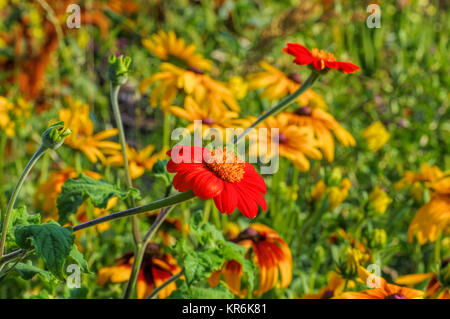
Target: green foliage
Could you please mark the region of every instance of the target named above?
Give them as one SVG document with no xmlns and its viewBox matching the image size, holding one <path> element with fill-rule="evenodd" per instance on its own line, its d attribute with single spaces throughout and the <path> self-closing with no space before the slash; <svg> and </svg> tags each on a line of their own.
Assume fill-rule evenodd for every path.
<svg viewBox="0 0 450 319">
<path fill-rule="evenodd" d="M 213 288 L 207 288 L 192 286 L 187 285 L 185 282 L 180 281 L 176 284 L 178 285 L 178 289 L 171 294 L 169 299 L 234 299 L 235 296 L 222 284 L 220 284 Z"/>
<path fill-rule="evenodd" d="M 39 224 L 41 218 L 39 214 L 32 215 L 27 213 L 26 205 L 12 210 L 11 218 L 10 218 L 8 231 L 6 239 L 6 245 L 11 249 L 18 248 L 15 238 L 15 230 L 20 227 L 35 224 Z M 0 222 L 0 227 L 2 227 L 2 222 Z"/>
<path fill-rule="evenodd" d="M 62 227 L 54 221 L 51 221 L 44 224 L 38 225 L 31 225 L 18 227 L 15 231 L 16 242 L 21 248 L 28 249 L 34 246 L 36 252 L 44 261 L 48 269 L 56 276 L 60 278 L 63 276 L 63 267 L 66 259 L 71 253 L 74 242 L 74 236 L 69 229 Z"/>
<path fill-rule="evenodd" d="M 59 223 L 64 224 L 68 221 L 69 215 L 75 213 L 80 205 L 89 198 L 94 206 L 98 208 L 106 208 L 109 199 L 116 196 L 123 200 L 124 200 L 130 197 L 137 199 L 139 198 L 139 191 L 133 188 L 125 191 L 119 189 L 115 186 L 103 180 L 96 180 L 82 173 L 81 173 L 79 177 L 74 179 L 68 179 L 64 184 L 61 192 L 57 200 L 57 205 L 59 213 Z"/>
</svg>

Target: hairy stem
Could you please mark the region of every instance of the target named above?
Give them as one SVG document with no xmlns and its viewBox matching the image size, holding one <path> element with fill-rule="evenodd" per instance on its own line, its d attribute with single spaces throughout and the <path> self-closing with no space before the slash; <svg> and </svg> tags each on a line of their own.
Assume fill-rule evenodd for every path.
<svg viewBox="0 0 450 319">
<path fill-rule="evenodd" d="M 126 141 L 125 135 L 124 131 L 118 103 L 118 94 L 120 89 L 120 85 L 115 85 L 115 87 L 111 81 L 110 88 L 110 97 L 114 115 L 117 127 L 119 131 L 119 142 L 120 142 L 123 159 L 126 182 L 128 188 L 132 188 L 132 181 L 129 169 L 129 164 L 127 156 Z M 135 244 L 136 245 L 140 244 L 141 238 L 139 228 L 138 217 L 133 215 L 132 220 L 132 231 Z M 135 207 L 136 205 L 134 198 L 131 198 L 131 207 Z"/>
<path fill-rule="evenodd" d="M 29 173 L 32 169 L 41 156 L 44 154 L 47 149 L 45 146 L 41 145 L 38 149 L 34 154 L 23 171 L 14 189 L 8 204 L 3 222 L 2 229 L 2 233 L 0 243 L 0 257 L 4 256 L 4 249 L 8 227 L 9 221 L 15 202 L 20 191 Z"/>
<path fill-rule="evenodd" d="M 151 240 L 156 232 L 157 231 L 173 208 L 175 206 L 169 206 L 162 210 L 158 215 L 156 219 L 149 230 L 146 234 L 135 255 L 132 268 L 132 272 L 125 291 L 124 295 L 124 299 L 127 299 L 131 297 L 133 291 L 136 284 L 139 272 L 146 249 L 147 245 Z"/>
</svg>

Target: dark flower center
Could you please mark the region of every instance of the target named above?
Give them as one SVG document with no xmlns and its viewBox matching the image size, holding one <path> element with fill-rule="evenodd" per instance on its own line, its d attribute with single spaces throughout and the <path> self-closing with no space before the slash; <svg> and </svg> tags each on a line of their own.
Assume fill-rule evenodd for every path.
<svg viewBox="0 0 450 319">
<path fill-rule="evenodd" d="M 279 141 L 279 143 L 282 144 L 287 142 L 287 138 L 286 135 L 285 135 L 281 133 L 278 135 Z"/>
<path fill-rule="evenodd" d="M 236 238 L 231 241 L 235 242 L 239 242 L 245 240 L 251 240 L 256 243 L 257 242 L 264 240 L 265 240 L 265 236 L 261 234 L 256 230 L 250 227 L 248 227 L 248 228 L 241 232 Z"/>
<path fill-rule="evenodd" d="M 302 82 L 300 75 L 297 73 L 292 73 L 288 75 L 289 79 L 299 84 L 303 83 Z"/>
<path fill-rule="evenodd" d="M 312 113 L 312 111 L 310 107 L 301 107 L 295 110 L 295 114 L 302 116 L 310 116 Z"/>
<path fill-rule="evenodd" d="M 204 74 L 204 72 L 198 68 L 194 67 L 188 67 L 187 70 L 197 74 Z"/>
<path fill-rule="evenodd" d="M 386 297 L 385 299 L 409 299 L 407 298 L 402 294 L 398 293 L 397 293 L 396 294 L 392 294 Z"/>
<path fill-rule="evenodd" d="M 214 121 L 212 118 L 208 117 L 203 119 L 202 118 L 202 123 L 207 125 L 211 125 L 215 122 Z"/>
<path fill-rule="evenodd" d="M 334 291 L 332 290 L 327 290 L 322 294 L 321 299 L 329 299 L 333 297 L 334 295 Z"/>
</svg>

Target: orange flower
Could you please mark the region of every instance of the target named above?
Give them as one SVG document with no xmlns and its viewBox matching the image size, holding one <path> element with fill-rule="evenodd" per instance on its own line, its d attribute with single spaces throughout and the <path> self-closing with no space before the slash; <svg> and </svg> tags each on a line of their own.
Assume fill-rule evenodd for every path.
<svg viewBox="0 0 450 319">
<path fill-rule="evenodd" d="M 387 283 L 382 277 L 376 276 L 368 272 L 365 268 L 360 266 L 358 269 L 360 279 L 365 283 L 366 283 L 369 276 L 373 275 L 373 283 L 379 282 L 380 286 L 379 288 L 374 288 L 359 292 L 345 292 L 334 298 L 339 299 L 416 299 L 423 298 L 424 292 L 417 290 L 405 287 L 403 287 Z"/>
<path fill-rule="evenodd" d="M 253 259 L 259 270 L 259 277 L 260 281 L 258 289 L 253 292 L 258 296 L 270 290 L 275 287 L 282 288 L 286 288 L 290 283 L 292 279 L 292 257 L 290 249 L 283 239 L 280 238 L 277 232 L 267 226 L 260 224 L 253 224 L 232 240 L 238 244 L 252 250 Z M 223 266 L 222 270 L 214 272 L 209 279 L 209 284 L 213 287 L 219 284 L 220 276 L 223 275 L 227 286 L 235 295 L 243 297 L 247 294 L 246 290 L 241 290 L 242 266 L 234 260 L 226 262 Z"/>
<path fill-rule="evenodd" d="M 301 65 L 307 65 L 311 64 L 315 69 L 320 71 L 326 69 L 334 69 L 339 70 L 344 73 L 353 73 L 361 69 L 355 64 L 349 62 L 345 62 L 337 61 L 333 54 L 325 51 L 314 48 L 310 51 L 302 45 L 297 43 L 287 43 L 286 45 L 287 47 L 283 49 L 283 52 L 295 56 L 294 63 Z"/>
<path fill-rule="evenodd" d="M 398 277 L 395 281 L 398 284 L 413 286 L 426 280 L 430 279 L 425 290 L 425 297 L 431 299 L 450 299 L 450 289 L 446 288 L 442 290 L 442 285 L 437 278 L 436 274 L 432 273 L 424 273 L 422 274 L 410 274 Z"/>
<path fill-rule="evenodd" d="M 181 268 L 177 265 L 177 261 L 169 254 L 162 254 L 159 246 L 155 244 L 150 243 L 147 247 L 138 277 L 137 286 L 137 295 L 139 299 L 147 298 L 154 289 L 161 285 L 170 278 L 180 272 Z M 128 252 L 118 259 L 115 266 L 101 268 L 98 272 L 97 283 L 102 286 L 108 282 L 117 283 L 126 281 L 130 278 L 134 256 L 134 252 Z M 158 293 L 158 297 L 162 299 L 168 297 L 176 288 L 176 283 L 172 282 Z"/>
</svg>

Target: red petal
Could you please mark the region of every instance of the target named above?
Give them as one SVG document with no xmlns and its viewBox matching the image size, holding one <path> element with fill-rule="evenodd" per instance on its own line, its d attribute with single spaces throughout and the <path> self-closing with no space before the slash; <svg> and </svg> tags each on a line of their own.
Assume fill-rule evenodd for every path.
<svg viewBox="0 0 450 319">
<path fill-rule="evenodd" d="M 203 199 L 206 199 L 215 197 L 221 193 L 224 187 L 224 182 L 219 178 L 212 172 L 206 169 L 201 171 L 200 173 L 197 173 L 192 182 L 192 189 L 195 195 Z"/>
<path fill-rule="evenodd" d="M 293 62 L 300 65 L 305 65 L 313 63 L 314 59 L 311 54 L 309 50 L 305 47 L 297 43 L 286 43 L 287 47 L 283 49 L 283 52 L 287 53 L 296 57 Z"/>
<path fill-rule="evenodd" d="M 353 73 L 360 70 L 360 67 L 352 63 L 348 62 L 337 62 L 338 66 L 338 69 L 342 70 L 343 73 Z"/>
<path fill-rule="evenodd" d="M 239 197 L 235 189 L 234 185 L 230 183 L 224 182 L 224 188 L 223 190 L 218 196 L 214 197 L 214 201 L 216 206 L 221 213 L 231 214 L 236 209 Z"/>
</svg>

